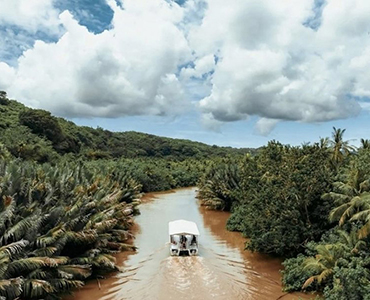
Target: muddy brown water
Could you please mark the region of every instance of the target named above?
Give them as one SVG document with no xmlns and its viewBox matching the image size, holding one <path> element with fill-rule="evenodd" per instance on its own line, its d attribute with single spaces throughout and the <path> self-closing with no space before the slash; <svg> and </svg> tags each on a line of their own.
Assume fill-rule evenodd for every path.
<svg viewBox="0 0 370 300">
<path fill-rule="evenodd" d="M 168 300 L 199 299 L 203 300 L 214 299 L 263 299 L 310 299 L 314 296 L 302 294 L 286 294 L 282 292 L 280 278 L 281 260 L 244 250 L 245 240 L 240 233 L 228 232 L 224 227 L 230 214 L 223 212 L 212 211 L 199 207 L 195 188 L 177 190 L 165 193 L 154 193 L 146 196 L 140 208 L 141 214 L 135 218 L 136 224 L 134 229 L 136 237 L 134 243 L 138 248 L 138 252 L 126 252 L 117 255 L 117 262 L 123 271 L 103 280 L 89 282 L 80 291 L 76 291 L 73 296 L 64 298 L 64 300 L 93 300 L 149 299 Z M 169 256 L 168 235 L 168 222 L 177 219 L 184 219 L 196 222 L 200 231 L 199 246 L 199 256 L 191 257 L 173 257 Z"/>
</svg>

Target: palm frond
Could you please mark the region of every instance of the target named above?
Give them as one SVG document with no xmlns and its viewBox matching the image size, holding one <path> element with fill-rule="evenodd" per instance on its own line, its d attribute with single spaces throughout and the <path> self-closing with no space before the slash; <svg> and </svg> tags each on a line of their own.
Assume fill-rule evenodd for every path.
<svg viewBox="0 0 370 300">
<path fill-rule="evenodd" d="M 60 278 L 58 279 L 50 279 L 49 281 L 52 288 L 59 293 L 60 293 L 74 289 L 83 287 L 84 283 L 83 281 L 76 280 L 72 280 Z"/>
<path fill-rule="evenodd" d="M 25 218 L 21 220 L 17 223 L 8 229 L 3 235 L 0 242 L 3 244 L 8 242 L 10 238 L 13 241 L 17 241 L 24 237 L 29 230 L 30 228 L 34 228 L 39 226 L 41 222 L 41 218 L 40 218 L 36 215 L 32 215 L 30 216 Z"/>
<path fill-rule="evenodd" d="M 360 183 L 360 192 L 370 192 L 370 180 L 368 179 Z"/>
<path fill-rule="evenodd" d="M 1 279 L 0 282 L 0 296 L 5 297 L 5 299 L 15 299 L 20 296 L 23 290 L 22 288 L 23 286 L 23 279 L 19 278 L 14 278 L 12 279 Z"/>
<path fill-rule="evenodd" d="M 66 257 L 56 257 L 52 258 L 48 257 L 28 257 L 30 258 L 19 259 L 12 262 L 8 265 L 7 273 L 10 275 L 17 274 L 21 274 L 25 272 L 30 272 L 42 267 L 55 267 L 61 264 L 65 264 L 68 260 L 68 258 Z"/>
<path fill-rule="evenodd" d="M 66 232 L 66 236 L 68 237 L 68 241 L 78 244 L 87 244 L 96 242 L 98 237 L 97 232 L 94 230 L 86 230 L 84 231 L 78 232 L 70 231 Z"/>
<path fill-rule="evenodd" d="M 364 239 L 368 237 L 370 233 L 370 223 L 369 221 L 363 226 L 362 226 L 358 232 L 358 236 L 360 239 Z"/>
<path fill-rule="evenodd" d="M 30 255 L 38 257 L 48 256 L 49 257 L 53 256 L 58 250 L 58 248 L 56 247 L 43 247 L 45 248 L 41 248 L 37 249 L 30 253 Z"/>
<path fill-rule="evenodd" d="M 327 269 L 325 270 L 318 275 L 317 278 L 318 284 L 320 284 L 324 281 L 330 276 L 333 274 L 333 270 L 331 269 Z"/>
<path fill-rule="evenodd" d="M 92 273 L 91 266 L 89 265 L 64 265 L 58 267 L 58 270 L 72 275 L 74 279 L 75 278 L 80 279 L 84 279 L 88 278 L 91 274 Z"/>
<path fill-rule="evenodd" d="M 3 253 L 7 254 L 10 258 L 12 255 L 20 253 L 29 243 L 27 240 L 21 240 L 1 247 L 0 248 L 0 257 L 2 253 Z"/>
<path fill-rule="evenodd" d="M 334 182 L 333 185 L 336 190 L 340 192 L 340 194 L 350 196 L 348 197 L 353 197 L 356 193 L 355 188 L 348 184 L 349 183 L 339 182 Z"/>
<path fill-rule="evenodd" d="M 26 279 L 24 283 L 23 292 L 25 299 L 40 298 L 44 297 L 48 294 L 55 292 L 55 288 L 47 281 L 46 280 L 32 279 Z"/>
<path fill-rule="evenodd" d="M 111 270 L 117 270 L 117 268 L 115 264 L 115 259 L 113 256 L 105 254 L 101 254 L 97 256 L 92 260 L 92 264 L 96 266 L 103 267 L 106 269 Z"/>
<path fill-rule="evenodd" d="M 340 220 L 344 213 L 348 208 L 352 204 L 348 203 L 345 203 L 334 209 L 330 212 L 329 217 L 330 222 L 332 222 Z"/>
<path fill-rule="evenodd" d="M 97 232 L 98 233 L 103 233 L 108 231 L 114 228 L 118 222 L 116 219 L 112 219 L 114 220 L 108 220 L 93 224 L 93 230 L 94 228 Z"/>
<path fill-rule="evenodd" d="M 36 239 L 36 243 L 37 247 L 45 247 L 49 245 L 51 245 L 64 234 L 66 230 L 64 229 L 62 225 L 60 225 L 48 231 L 45 235 L 41 236 Z"/>
<path fill-rule="evenodd" d="M 47 280 L 50 275 L 49 273 L 40 268 L 37 269 L 29 273 L 27 276 L 28 279 L 36 279 Z"/>
<path fill-rule="evenodd" d="M 302 289 L 305 289 L 314 282 L 317 278 L 316 274 L 315 276 L 312 276 L 308 278 L 305 282 L 302 287 Z"/>
</svg>

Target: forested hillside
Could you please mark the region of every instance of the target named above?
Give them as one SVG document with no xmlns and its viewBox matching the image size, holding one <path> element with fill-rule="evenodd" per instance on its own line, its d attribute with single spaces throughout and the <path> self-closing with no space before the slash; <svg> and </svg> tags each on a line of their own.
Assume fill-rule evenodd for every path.
<svg viewBox="0 0 370 300">
<path fill-rule="evenodd" d="M 236 149 L 229 147 L 212 146 L 187 140 L 174 139 L 136 132 L 113 132 L 100 128 L 96 129 L 77 125 L 70 121 L 52 116 L 48 111 L 31 109 L 16 101 L 7 99 L 5 92 L 0 92 L 0 129 L 1 143 L 8 149 L 12 156 L 40 162 L 50 162 L 65 154 L 89 160 L 105 158 L 131 158 L 144 157 L 167 158 L 173 160 L 183 160 L 187 158 L 203 159 L 217 156 L 222 157 L 235 154 L 244 154 L 254 149 Z"/>
</svg>

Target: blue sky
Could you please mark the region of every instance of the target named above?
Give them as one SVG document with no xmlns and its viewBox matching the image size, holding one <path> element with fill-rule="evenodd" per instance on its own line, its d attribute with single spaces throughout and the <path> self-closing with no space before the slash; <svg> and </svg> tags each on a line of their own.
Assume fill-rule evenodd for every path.
<svg viewBox="0 0 370 300">
<path fill-rule="evenodd" d="M 42 0 L 3 0 L 0 4 L 0 89 L 7 91 L 9 96 L 31 107 L 46 109 L 57 115 L 72 120 L 78 124 L 118 131 L 134 130 L 169 137 L 189 139 L 217 145 L 239 147 L 259 147 L 273 139 L 292 145 L 318 141 L 320 137 L 330 137 L 333 126 L 346 129 L 345 137 L 358 146 L 360 138 L 369 138 L 370 84 L 370 39 L 369 2 L 362 0 L 336 2 L 332 0 L 273 1 L 233 0 L 229 3 L 221 0 L 93 0 L 68 0 L 64 1 Z"/>
</svg>

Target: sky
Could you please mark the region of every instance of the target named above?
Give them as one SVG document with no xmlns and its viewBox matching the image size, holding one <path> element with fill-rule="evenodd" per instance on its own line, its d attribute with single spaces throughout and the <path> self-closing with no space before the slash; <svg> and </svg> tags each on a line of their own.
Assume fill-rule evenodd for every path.
<svg viewBox="0 0 370 300">
<path fill-rule="evenodd" d="M 132 130 L 170 137 L 188 139 L 217 145 L 237 147 L 259 147 L 274 139 L 292 145 L 317 142 L 322 137 L 330 137 L 333 127 L 346 129 L 344 138 L 359 146 L 360 138 L 370 138 L 370 1 L 366 0 L 176 0 L 0 0 L 0 89 L 8 93 L 9 98 L 15 99 L 30 107 L 48 110 L 53 114 L 73 121 L 77 124 L 117 131 Z"/>
</svg>

